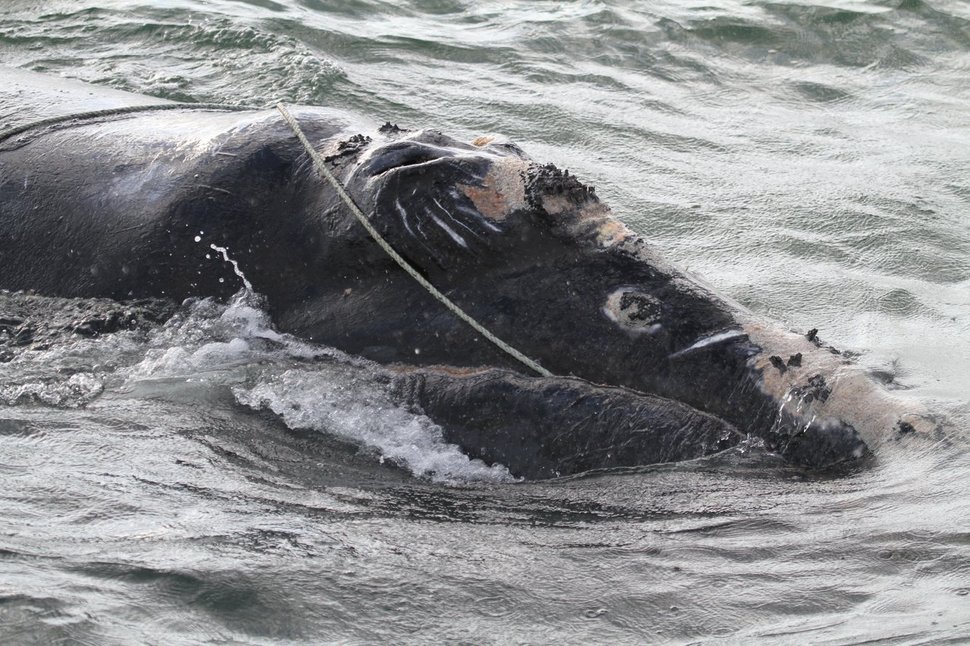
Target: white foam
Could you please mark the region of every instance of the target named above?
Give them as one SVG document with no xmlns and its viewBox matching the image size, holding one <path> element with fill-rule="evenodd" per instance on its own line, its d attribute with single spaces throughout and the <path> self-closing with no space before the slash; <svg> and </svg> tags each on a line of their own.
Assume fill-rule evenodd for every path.
<svg viewBox="0 0 970 646">
<path fill-rule="evenodd" d="M 251 408 L 272 410 L 291 428 L 305 428 L 331 433 L 369 448 L 379 460 L 390 459 L 418 476 L 451 483 L 473 481 L 505 482 L 514 480 L 505 467 L 470 459 L 457 446 L 444 442 L 442 430 L 426 416 L 415 414 L 394 403 L 388 395 L 386 374 L 379 365 L 326 347 L 314 345 L 274 330 L 258 296 L 243 289 L 226 306 L 207 300 L 186 303 L 182 311 L 153 336 L 142 360 L 127 371 L 130 380 L 177 378 L 229 385 L 238 402 Z"/>
<path fill-rule="evenodd" d="M 389 459 L 419 476 L 450 483 L 474 481 L 502 482 L 513 480 L 506 468 L 467 458 L 457 446 L 445 442 L 441 428 L 425 417 L 396 404 L 388 393 L 388 375 L 380 365 L 325 346 L 316 345 L 275 330 L 258 294 L 243 289 L 226 304 L 207 299 L 187 301 L 167 323 L 148 332 L 133 330 L 106 334 L 96 338 L 67 336 L 47 349 L 25 351 L 0 364 L 0 405 L 40 405 L 77 408 L 87 406 L 107 391 L 154 392 L 152 382 L 179 382 L 229 388 L 241 405 L 272 410 L 291 428 L 307 428 L 337 435 L 364 448 L 380 460 Z"/>
<path fill-rule="evenodd" d="M 342 370 L 313 371 L 302 369 L 290 369 L 250 388 L 236 387 L 233 392 L 239 402 L 256 409 L 265 408 L 277 413 L 289 427 L 325 431 L 376 449 L 381 460 L 390 459 L 417 475 L 444 482 L 475 481 L 507 482 L 513 480 L 506 468 L 500 465 L 488 466 L 463 454 L 458 447 L 444 441 L 441 429 L 425 416 L 413 414 L 392 403 L 384 391 L 373 383 L 358 379 L 353 373 Z"/>
<path fill-rule="evenodd" d="M 102 379 L 94 374 L 86 372 L 72 374 L 68 379 L 59 381 L 30 381 L 18 384 L 0 384 L 0 403 L 7 405 L 38 403 L 50 406 L 72 408 L 82 407 L 100 395 L 104 388 Z"/>
</svg>

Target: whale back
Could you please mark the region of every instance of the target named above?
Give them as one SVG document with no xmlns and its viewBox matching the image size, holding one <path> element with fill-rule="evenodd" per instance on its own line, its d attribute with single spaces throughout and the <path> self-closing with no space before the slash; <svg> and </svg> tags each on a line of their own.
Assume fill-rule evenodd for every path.
<svg viewBox="0 0 970 646">
<path fill-rule="evenodd" d="M 70 79 L 53 77 L 47 75 L 14 68 L 0 66 L 0 133 L 43 120 L 87 112 L 145 105 L 169 104 L 174 102 L 163 99 L 131 93 L 100 86 L 94 86 Z"/>
</svg>

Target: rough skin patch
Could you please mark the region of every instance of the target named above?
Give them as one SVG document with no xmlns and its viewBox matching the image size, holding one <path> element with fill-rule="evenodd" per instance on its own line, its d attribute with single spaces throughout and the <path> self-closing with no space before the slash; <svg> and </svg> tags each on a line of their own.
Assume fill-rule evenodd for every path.
<svg viewBox="0 0 970 646">
<path fill-rule="evenodd" d="M 761 323 L 751 320 L 744 322 L 743 331 L 764 351 L 751 359 L 752 366 L 762 373 L 761 389 L 783 403 L 783 407 L 802 418 L 822 420 L 836 418 L 853 425 L 871 450 L 902 430 L 930 434 L 938 429 L 938 425 L 918 402 L 905 400 L 885 391 L 876 384 L 858 367 L 826 348 L 817 346 L 804 336 L 773 330 Z M 799 357 L 797 361 L 787 361 L 782 370 L 771 357 Z"/>
<path fill-rule="evenodd" d="M 526 207 L 525 188 L 525 173 L 528 167 L 526 162 L 516 159 L 502 159 L 492 163 L 488 172 L 480 186 L 459 184 L 458 189 L 467 196 L 482 215 L 492 220 L 500 222 L 505 220 L 512 212 Z"/>
<path fill-rule="evenodd" d="M 612 216 L 610 209 L 596 197 L 594 187 L 583 184 L 574 177 L 550 164 L 530 168 L 527 191 L 531 205 L 540 208 L 553 219 L 553 226 L 561 231 L 564 236 L 591 242 L 601 247 L 610 247 L 636 236 L 624 224 Z"/>
<path fill-rule="evenodd" d="M 659 327 L 659 320 L 661 316 L 661 302 L 651 295 L 632 288 L 622 287 L 615 290 L 609 294 L 602 309 L 605 315 L 611 320 L 629 331 L 638 333 L 654 331 Z"/>
<path fill-rule="evenodd" d="M 541 206 L 551 216 L 563 216 L 567 234 L 579 238 L 593 239 L 598 246 L 606 248 L 614 245 L 634 235 L 621 221 L 613 217 L 609 207 L 595 199 L 589 200 L 578 206 L 565 195 L 554 194 L 542 196 Z"/>
<path fill-rule="evenodd" d="M 108 299 L 76 299 L 40 296 L 0 290 L 0 363 L 11 361 L 18 352 L 44 350 L 55 344 L 76 336 L 91 338 L 122 331 L 145 330 L 168 319 L 176 311 L 177 303 L 163 299 L 145 299 L 121 302 Z"/>
</svg>

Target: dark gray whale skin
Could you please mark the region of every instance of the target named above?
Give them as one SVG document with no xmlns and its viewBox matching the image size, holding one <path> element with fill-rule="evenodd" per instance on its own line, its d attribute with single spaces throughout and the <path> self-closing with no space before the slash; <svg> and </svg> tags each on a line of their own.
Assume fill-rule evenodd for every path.
<svg viewBox="0 0 970 646">
<path fill-rule="evenodd" d="M 561 378 L 537 378 L 455 318 L 391 261 L 314 171 L 306 153 L 275 110 L 227 112 L 187 108 L 64 122 L 0 139 L 0 288 L 64 297 L 108 297 L 113 299 L 229 297 L 240 288 L 240 280 L 210 245 L 223 246 L 262 295 L 278 329 L 389 365 L 402 401 L 424 411 L 472 456 L 515 465 L 514 474 L 539 478 L 594 468 L 686 459 L 715 452 L 753 435 L 795 463 L 819 468 L 864 459 L 874 441 L 915 424 L 900 407 L 886 408 L 884 393 L 842 373 L 844 361 L 816 342 L 761 325 L 753 316 L 672 267 L 611 215 L 592 190 L 554 167 L 535 163 L 511 142 L 486 137 L 467 144 L 432 130 L 406 131 L 324 108 L 292 108 L 306 134 L 381 233 L 436 286 L 482 323 Z M 163 101 L 0 67 L 0 121 Z M 857 408 L 871 401 L 880 414 Z"/>
</svg>

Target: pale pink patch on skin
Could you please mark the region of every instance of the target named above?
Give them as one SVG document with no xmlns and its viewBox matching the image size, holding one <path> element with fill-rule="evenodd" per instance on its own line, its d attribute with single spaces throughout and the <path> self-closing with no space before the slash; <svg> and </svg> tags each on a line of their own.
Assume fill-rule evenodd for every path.
<svg viewBox="0 0 970 646">
<path fill-rule="evenodd" d="M 525 206 L 525 172 L 528 167 L 526 162 L 516 159 L 504 159 L 493 162 L 481 186 L 459 184 L 457 188 L 469 198 L 480 213 L 485 217 L 498 222 L 504 221 L 510 213 Z"/>
</svg>

